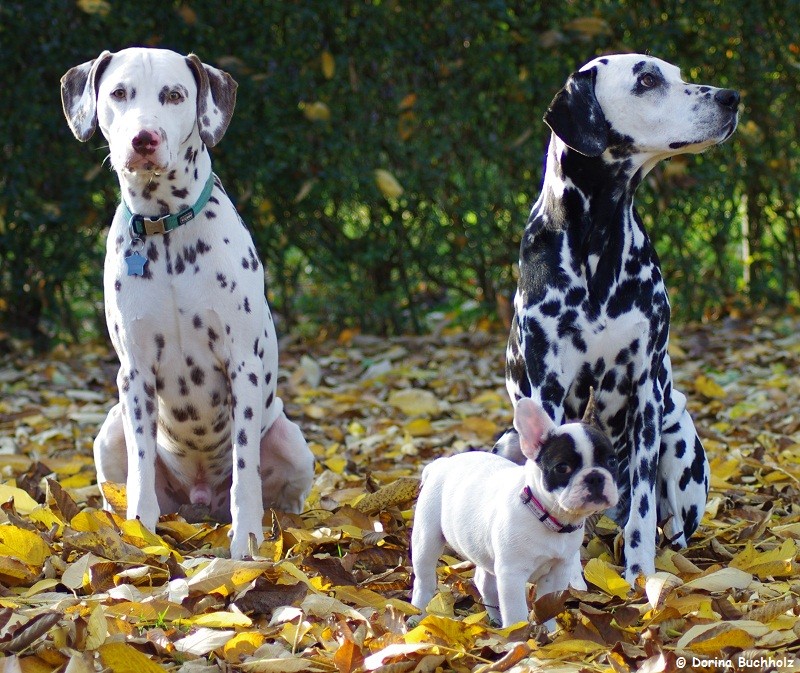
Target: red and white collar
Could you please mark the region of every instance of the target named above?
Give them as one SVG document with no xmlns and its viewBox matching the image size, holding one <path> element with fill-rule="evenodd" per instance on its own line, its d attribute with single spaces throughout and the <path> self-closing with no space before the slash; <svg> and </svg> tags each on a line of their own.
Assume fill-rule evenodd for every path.
<svg viewBox="0 0 800 673">
<path fill-rule="evenodd" d="M 583 527 L 583 521 L 580 525 L 568 524 L 563 524 L 548 512 L 546 508 L 535 498 L 529 486 L 526 485 L 520 494 L 520 498 L 523 504 L 527 506 L 537 518 L 541 522 L 551 530 L 558 533 L 568 533 L 576 531 Z"/>
</svg>

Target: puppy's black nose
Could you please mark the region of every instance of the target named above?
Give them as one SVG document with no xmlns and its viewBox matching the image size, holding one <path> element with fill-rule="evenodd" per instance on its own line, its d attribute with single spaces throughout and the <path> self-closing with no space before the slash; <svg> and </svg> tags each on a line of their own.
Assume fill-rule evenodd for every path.
<svg viewBox="0 0 800 673">
<path fill-rule="evenodd" d="M 605 478 L 601 471 L 590 471 L 584 478 L 584 483 L 589 492 L 593 496 L 598 496 L 602 495 L 605 484 Z"/>
<path fill-rule="evenodd" d="M 738 108 L 740 101 L 740 95 L 738 91 L 729 89 L 721 89 L 715 93 L 714 100 L 724 107 L 734 110 Z"/>
</svg>

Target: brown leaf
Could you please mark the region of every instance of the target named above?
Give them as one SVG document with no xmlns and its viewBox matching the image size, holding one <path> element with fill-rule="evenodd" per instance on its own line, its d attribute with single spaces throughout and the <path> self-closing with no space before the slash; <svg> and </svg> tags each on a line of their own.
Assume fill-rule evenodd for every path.
<svg viewBox="0 0 800 673">
<path fill-rule="evenodd" d="M 61 515 L 62 521 L 69 522 L 79 511 L 78 506 L 66 490 L 62 487 L 60 483 L 49 477 L 46 481 L 49 491 L 55 502 L 57 510 Z"/>
<path fill-rule="evenodd" d="M 350 572 L 344 568 L 340 559 L 329 556 L 324 557 L 308 556 L 303 561 L 303 565 L 308 568 L 315 570 L 328 579 L 335 585 L 351 585 L 355 586 L 357 583 Z"/>
<path fill-rule="evenodd" d="M 37 615 L 24 624 L 14 629 L 9 636 L 0 639 L 0 649 L 6 652 L 21 652 L 29 647 L 61 620 L 63 613 L 54 611 L 47 611 Z"/>
</svg>

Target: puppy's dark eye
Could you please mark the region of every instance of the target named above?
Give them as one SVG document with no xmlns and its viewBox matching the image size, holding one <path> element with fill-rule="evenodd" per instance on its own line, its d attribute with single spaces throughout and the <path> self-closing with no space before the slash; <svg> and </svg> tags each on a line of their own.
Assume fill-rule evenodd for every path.
<svg viewBox="0 0 800 673">
<path fill-rule="evenodd" d="M 178 102 L 182 100 L 183 99 L 183 95 L 178 91 L 171 91 L 168 97 L 170 102 Z"/>
<path fill-rule="evenodd" d="M 657 78 L 653 75 L 649 73 L 645 73 L 639 77 L 639 83 L 642 87 L 647 88 L 651 88 L 655 87 L 658 83 Z"/>
<path fill-rule="evenodd" d="M 111 97 L 119 101 L 125 100 L 127 95 L 125 89 L 121 87 L 116 89 L 111 93 Z"/>
<path fill-rule="evenodd" d="M 566 475 L 571 473 L 572 469 L 568 464 L 564 463 L 560 463 L 555 466 L 554 470 L 556 474 L 562 475 Z"/>
</svg>

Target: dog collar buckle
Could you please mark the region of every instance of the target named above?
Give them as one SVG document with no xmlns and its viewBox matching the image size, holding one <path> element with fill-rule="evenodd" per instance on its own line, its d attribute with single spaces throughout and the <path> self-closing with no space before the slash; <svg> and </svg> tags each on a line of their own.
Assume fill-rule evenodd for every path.
<svg viewBox="0 0 800 673">
<path fill-rule="evenodd" d="M 141 221 L 142 226 L 146 235 L 150 235 L 163 234 L 167 232 L 167 230 L 164 217 L 153 220 L 146 218 L 142 218 Z"/>
<path fill-rule="evenodd" d="M 136 236 L 165 234 L 193 220 L 197 213 L 201 213 L 211 197 L 214 185 L 214 174 L 211 173 L 198 200 L 194 205 L 183 210 L 176 214 L 170 214 L 154 218 L 145 217 L 132 212 L 122 198 L 122 205 L 123 215 L 128 221 L 132 234 Z"/>
<path fill-rule="evenodd" d="M 520 498 L 523 504 L 528 507 L 541 523 L 551 530 L 558 533 L 569 533 L 580 529 L 584 525 L 563 524 L 550 514 L 547 510 L 534 496 L 529 486 L 525 486 L 520 493 Z"/>
</svg>

